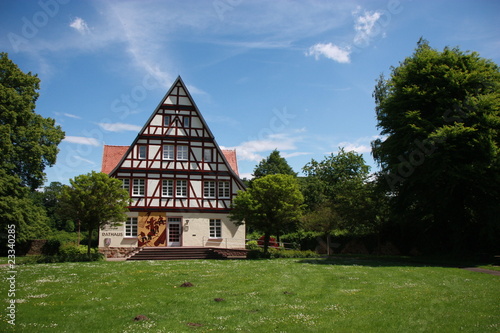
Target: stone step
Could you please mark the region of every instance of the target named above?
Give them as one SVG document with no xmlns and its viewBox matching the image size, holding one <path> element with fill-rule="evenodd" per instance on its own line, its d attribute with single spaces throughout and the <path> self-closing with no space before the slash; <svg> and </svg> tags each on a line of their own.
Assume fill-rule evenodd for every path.
<svg viewBox="0 0 500 333">
<path fill-rule="evenodd" d="M 217 259 L 240 258 L 246 258 L 246 250 L 221 249 L 219 248 L 179 248 L 157 247 L 147 247 L 142 249 L 130 257 L 126 260 L 180 260 L 203 259 Z"/>
</svg>

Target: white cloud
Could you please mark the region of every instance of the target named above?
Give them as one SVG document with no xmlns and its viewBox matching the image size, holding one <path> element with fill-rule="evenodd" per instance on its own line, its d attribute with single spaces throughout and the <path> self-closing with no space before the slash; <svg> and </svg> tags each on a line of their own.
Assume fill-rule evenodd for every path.
<svg viewBox="0 0 500 333">
<path fill-rule="evenodd" d="M 76 115 L 71 114 L 67 113 L 63 113 L 64 116 L 71 118 L 78 119 L 82 119 L 82 118 Z"/>
<path fill-rule="evenodd" d="M 77 31 L 82 34 L 86 34 L 90 32 L 90 30 L 87 24 L 82 18 L 76 17 L 70 24 L 69 26 Z"/>
<path fill-rule="evenodd" d="M 341 142 L 340 144 L 339 142 L 339 147 L 343 147 L 346 152 L 353 151 L 354 151 L 359 154 L 368 153 L 372 152 L 371 151 L 371 146 L 366 144 L 354 143 L 345 142 Z"/>
<path fill-rule="evenodd" d="M 73 136 L 66 136 L 63 141 L 71 143 L 94 146 L 100 146 L 100 143 L 94 138 L 85 137 Z"/>
<path fill-rule="evenodd" d="M 265 157 L 259 153 L 269 152 L 276 149 L 281 152 L 297 149 L 296 143 L 302 140 L 301 136 L 297 136 L 295 131 L 292 133 L 279 133 L 270 135 L 265 138 L 246 141 L 237 146 L 221 148 L 226 149 L 236 149 L 239 160 L 255 161 L 259 162 Z M 301 155 L 307 153 L 289 153 L 288 157 Z M 282 153 L 284 157 L 286 153 Z"/>
<path fill-rule="evenodd" d="M 306 56 L 314 56 L 317 61 L 320 56 L 324 56 L 329 59 L 336 61 L 340 63 L 350 63 L 350 55 L 351 51 L 349 47 L 342 48 L 334 44 L 330 43 L 325 44 L 323 43 L 318 43 L 309 48 L 308 52 L 306 52 Z"/>
<path fill-rule="evenodd" d="M 133 125 L 134 124 L 116 123 L 98 123 L 99 126 L 103 129 L 107 131 L 114 132 L 133 131 L 136 132 L 140 131 L 142 128 L 141 126 Z"/>
<path fill-rule="evenodd" d="M 381 17 L 382 13 L 378 11 L 365 11 L 362 15 L 355 17 L 355 22 L 354 29 L 356 32 L 354 39 L 354 43 L 357 45 L 361 44 L 364 45 L 368 45 L 373 37 L 380 33 L 380 29 L 376 23 Z M 358 7 L 357 11 L 352 14 L 358 15 L 360 8 Z"/>
<path fill-rule="evenodd" d="M 337 144 L 336 147 L 343 147 L 346 152 L 350 151 L 354 151 L 360 154 L 369 153 L 371 153 L 371 143 L 372 141 L 382 137 L 378 135 L 372 135 L 374 136 L 370 136 L 362 137 L 358 138 L 353 141 L 344 141 Z"/>
</svg>

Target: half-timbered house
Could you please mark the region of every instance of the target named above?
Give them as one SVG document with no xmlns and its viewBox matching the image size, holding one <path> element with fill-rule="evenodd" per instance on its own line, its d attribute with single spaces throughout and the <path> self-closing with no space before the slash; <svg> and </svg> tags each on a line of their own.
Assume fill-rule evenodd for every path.
<svg viewBox="0 0 500 333">
<path fill-rule="evenodd" d="M 130 250 L 140 247 L 208 247 L 245 248 L 245 233 L 244 226 L 236 226 L 228 217 L 232 199 L 238 191 L 245 188 L 239 177 L 235 150 L 222 150 L 218 145 L 213 135 L 182 80 L 178 77 L 130 146 L 104 146 L 102 171 L 121 180 L 125 189 L 129 191 L 131 199 L 127 220 L 117 227 L 107 227 L 100 230 L 99 244 L 100 250 L 110 256 L 126 255 Z"/>
</svg>

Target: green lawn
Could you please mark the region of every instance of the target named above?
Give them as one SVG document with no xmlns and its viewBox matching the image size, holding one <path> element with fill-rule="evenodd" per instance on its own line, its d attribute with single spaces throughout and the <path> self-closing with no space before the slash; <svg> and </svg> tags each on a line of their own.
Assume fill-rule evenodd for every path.
<svg viewBox="0 0 500 333">
<path fill-rule="evenodd" d="M 246 261 L 183 261 L 105 262 L 22 265 L 16 267 L 16 332 L 272 332 L 500 332 L 500 277 L 453 268 L 416 266 L 404 262 L 372 260 L 357 260 L 353 258 L 330 261 L 286 259 Z M 0 332 L 14 331 L 7 322 L 8 291 L 9 285 L 3 277 L 0 291 L 5 305 L 1 310 Z M 137 315 L 146 315 L 151 320 L 133 322 Z M 184 288 L 179 286 L 186 281 L 193 283 L 193 287 Z M 6 278 L 8 268 L 3 267 L 0 273 Z"/>
</svg>

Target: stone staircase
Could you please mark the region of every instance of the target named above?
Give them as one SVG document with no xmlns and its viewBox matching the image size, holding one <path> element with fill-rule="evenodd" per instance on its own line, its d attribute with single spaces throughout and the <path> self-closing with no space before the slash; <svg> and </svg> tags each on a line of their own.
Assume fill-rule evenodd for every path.
<svg viewBox="0 0 500 333">
<path fill-rule="evenodd" d="M 129 260 L 178 260 L 201 259 L 227 259 L 246 258 L 246 250 L 210 248 L 201 247 L 203 248 L 175 247 L 144 247 L 138 252 L 126 259 Z"/>
</svg>

